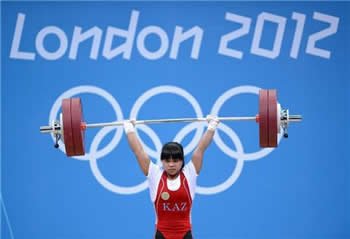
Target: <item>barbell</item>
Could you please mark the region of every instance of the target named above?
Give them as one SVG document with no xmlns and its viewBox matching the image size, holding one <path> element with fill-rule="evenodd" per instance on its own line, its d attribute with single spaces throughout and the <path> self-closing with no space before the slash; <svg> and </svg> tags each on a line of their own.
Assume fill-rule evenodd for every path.
<svg viewBox="0 0 350 239">
<path fill-rule="evenodd" d="M 123 121 L 119 121 L 103 123 L 87 124 L 83 118 L 83 113 L 82 102 L 80 98 L 68 98 L 62 100 L 62 112 L 60 115 L 60 120 L 53 121 L 50 126 L 40 126 L 40 133 L 53 133 L 56 141 L 55 146 L 57 148 L 59 147 L 58 143 L 61 138 L 64 143 L 67 156 L 77 156 L 85 154 L 85 130 L 88 128 L 115 126 L 119 126 L 123 125 Z M 289 109 L 282 109 L 277 100 L 277 90 L 259 90 L 259 114 L 251 117 L 218 117 L 220 121 L 230 121 L 253 120 L 259 123 L 259 127 L 260 147 L 264 148 L 273 147 L 277 147 L 278 135 L 283 128 L 283 134 L 286 139 L 288 135 L 287 129 L 290 122 L 299 122 L 303 119 L 301 115 L 289 115 Z M 159 123 L 182 122 L 187 122 L 206 121 L 206 118 L 178 118 L 175 119 L 136 120 L 135 124 L 152 124 Z"/>
</svg>

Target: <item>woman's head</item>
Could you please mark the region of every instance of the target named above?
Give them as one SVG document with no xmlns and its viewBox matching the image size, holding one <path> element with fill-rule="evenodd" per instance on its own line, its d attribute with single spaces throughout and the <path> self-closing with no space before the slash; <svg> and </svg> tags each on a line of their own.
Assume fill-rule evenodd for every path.
<svg viewBox="0 0 350 239">
<path fill-rule="evenodd" d="M 168 142 L 163 146 L 161 154 L 161 160 L 164 169 L 170 177 L 174 177 L 177 176 L 184 166 L 184 154 L 182 145 L 176 142 Z"/>
</svg>

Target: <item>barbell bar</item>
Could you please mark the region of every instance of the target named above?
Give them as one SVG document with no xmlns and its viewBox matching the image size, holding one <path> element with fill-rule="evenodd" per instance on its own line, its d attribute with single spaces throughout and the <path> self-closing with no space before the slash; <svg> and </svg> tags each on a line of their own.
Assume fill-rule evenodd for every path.
<svg viewBox="0 0 350 239">
<path fill-rule="evenodd" d="M 116 126 L 122 126 L 124 121 L 118 121 L 101 123 L 87 124 L 83 118 L 83 113 L 82 102 L 80 98 L 68 98 L 62 100 L 62 112 L 60 115 L 60 120 L 53 121 L 50 126 L 40 126 L 40 133 L 53 133 L 56 140 L 55 147 L 58 148 L 58 143 L 60 139 L 64 142 L 67 156 L 77 156 L 85 154 L 85 130 L 89 128 Z M 259 115 L 248 117 L 218 117 L 220 121 L 256 121 L 259 125 L 260 147 L 264 148 L 273 147 L 277 147 L 277 142 L 278 134 L 283 129 L 284 133 L 284 137 L 288 137 L 287 129 L 290 122 L 298 122 L 302 121 L 302 115 L 289 115 L 289 109 L 282 109 L 277 100 L 277 90 L 259 90 Z M 201 122 L 206 121 L 206 118 L 174 118 L 171 119 L 136 120 L 135 124 L 150 124 L 165 123 L 188 122 Z"/>
</svg>

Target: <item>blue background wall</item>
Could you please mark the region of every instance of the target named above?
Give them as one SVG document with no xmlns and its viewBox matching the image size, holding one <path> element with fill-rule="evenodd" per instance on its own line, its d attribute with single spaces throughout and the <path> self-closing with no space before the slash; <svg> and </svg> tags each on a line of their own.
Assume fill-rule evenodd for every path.
<svg viewBox="0 0 350 239">
<path fill-rule="evenodd" d="M 219 142 L 213 142 L 208 150 L 198 183 L 202 189 L 195 198 L 192 215 L 194 237 L 202 238 L 350 238 L 350 185 L 347 149 L 349 145 L 349 36 L 349 3 L 311 2 L 278 3 L 270 2 L 187 2 L 122 2 L 3 2 L 2 7 L 2 55 L 1 121 L 2 125 L 1 180 L 2 203 L 1 238 L 99 239 L 106 238 L 152 238 L 154 231 L 154 213 L 147 189 L 126 195 L 128 188 L 141 184 L 145 180 L 120 130 L 113 130 L 104 136 L 98 147 L 97 136 L 107 132 L 100 129 L 89 129 L 86 135 L 86 150 L 89 156 L 83 158 L 67 158 L 63 152 L 54 149 L 50 136 L 39 134 L 39 126 L 49 124 L 49 119 L 54 103 L 74 89 L 91 90 L 95 93 L 82 92 L 74 96 L 82 97 L 85 119 L 89 123 L 119 120 L 130 117 L 134 105 L 142 94 L 165 85 L 189 93 L 197 102 L 203 115 L 210 113 L 216 101 L 226 92 L 243 86 L 278 89 L 278 101 L 292 113 L 304 115 L 303 123 L 290 125 L 290 138 L 281 140 L 278 148 L 249 161 L 249 155 L 260 151 L 258 144 L 258 125 L 250 122 L 231 122 L 223 124 L 218 133 L 231 151 L 227 153 Z M 151 98 L 140 107 L 137 119 L 196 117 L 193 107 L 184 97 L 170 93 L 162 93 Z M 109 60 L 103 54 L 108 27 L 128 30 L 132 12 L 139 14 L 129 57 L 119 54 Z M 46 59 L 36 45 L 40 30 L 49 30 L 48 26 L 55 26 L 67 40 L 67 47 L 57 59 Z M 220 116 L 254 116 L 258 111 L 258 95 L 243 92 L 226 101 L 220 110 Z M 170 43 L 156 59 L 147 59 L 136 43 L 144 29 L 162 30 Z M 158 144 L 172 140 L 187 124 L 150 125 L 155 135 L 150 135 L 139 129 L 140 136 L 155 157 L 159 152 Z M 94 27 L 101 29 L 101 39 L 95 60 L 91 58 L 92 38 L 82 42 L 74 59 L 69 58 L 75 27 L 82 27 L 82 33 Z M 177 25 L 185 32 L 195 27 L 203 31 L 196 58 L 190 56 L 194 43 L 192 38 L 181 43 L 176 59 L 170 56 Z M 281 46 L 274 59 L 252 51 L 254 39 L 261 29 L 260 48 L 272 52 L 278 24 L 267 20 L 260 26 L 256 25 L 265 16 L 285 22 L 285 30 L 281 37 Z M 307 46 L 317 33 L 329 28 L 331 23 L 315 19 L 314 13 L 333 17 L 333 32 L 317 41 L 315 47 L 330 52 L 328 57 L 306 52 Z M 220 42 L 231 32 L 240 33 L 242 29 L 247 31 L 229 41 L 227 47 L 242 52 L 242 58 L 227 56 L 219 51 Z M 48 34 L 39 46 L 49 52 L 55 52 L 62 46 L 56 34 Z M 143 42 L 148 52 L 157 52 L 162 44 L 158 34 L 149 34 Z M 303 27 L 297 58 L 291 56 L 296 29 Z M 104 156 L 93 160 L 92 143 L 99 151 L 111 142 L 116 142 Z M 236 176 L 224 190 L 213 194 L 209 189 L 227 181 L 232 175 Z M 226 14 L 234 14 L 247 23 L 247 28 L 242 28 L 242 24 L 225 19 Z M 292 13 L 304 14 L 306 22 L 298 27 Z M 192 141 L 196 131 L 190 131 L 182 141 L 185 147 Z M 125 38 L 114 37 L 112 49 L 124 44 Z M 105 179 L 103 184 L 96 176 L 94 161 Z M 108 102 L 98 94 L 98 89 L 113 96 Z M 21 36 L 14 37 L 22 18 L 24 22 Z M 121 106 L 118 119 L 110 103 Z M 24 52 L 33 59 L 26 59 L 18 52 Z M 190 159 L 192 148 L 186 155 L 186 162 Z M 232 151 L 241 151 L 236 158 Z M 119 193 L 116 186 L 124 187 Z"/>
</svg>

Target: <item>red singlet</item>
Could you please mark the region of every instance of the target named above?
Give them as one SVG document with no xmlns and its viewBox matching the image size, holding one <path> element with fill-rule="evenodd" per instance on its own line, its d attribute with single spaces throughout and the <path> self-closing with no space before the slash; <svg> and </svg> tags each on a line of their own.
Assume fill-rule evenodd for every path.
<svg viewBox="0 0 350 239">
<path fill-rule="evenodd" d="M 156 199 L 154 203 L 157 219 L 156 229 L 160 231 L 164 235 L 166 239 L 182 239 L 186 233 L 191 229 L 191 222 L 190 215 L 192 204 L 192 200 L 187 180 L 183 172 L 180 172 L 180 180 L 181 184 L 179 189 L 175 191 L 169 190 L 167 184 L 167 175 L 165 171 L 164 171 L 161 177 L 158 187 Z"/>
</svg>

